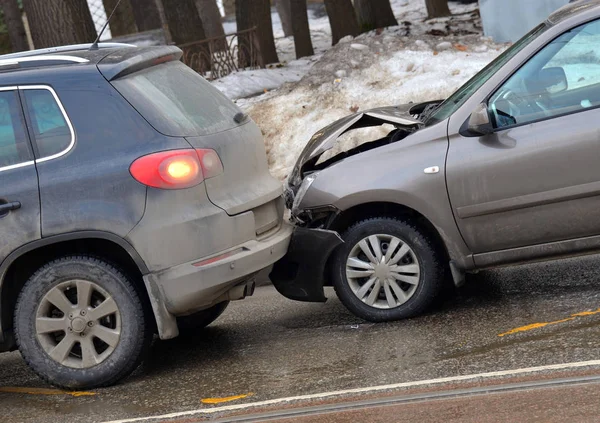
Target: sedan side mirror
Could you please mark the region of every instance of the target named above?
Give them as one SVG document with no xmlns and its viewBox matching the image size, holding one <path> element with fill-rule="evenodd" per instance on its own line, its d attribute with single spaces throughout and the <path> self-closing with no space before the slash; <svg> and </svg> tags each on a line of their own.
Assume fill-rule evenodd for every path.
<svg viewBox="0 0 600 423">
<path fill-rule="evenodd" d="M 568 82 L 567 77 L 563 68 L 559 67 L 552 67 L 543 69 L 539 72 L 538 79 L 539 83 L 548 94 L 555 94 L 563 92 L 568 89 Z"/>
<path fill-rule="evenodd" d="M 468 121 L 468 125 L 467 130 L 468 134 L 472 136 L 482 136 L 493 132 L 493 127 L 491 123 L 487 104 L 481 103 L 475 110 L 471 115 Z"/>
</svg>

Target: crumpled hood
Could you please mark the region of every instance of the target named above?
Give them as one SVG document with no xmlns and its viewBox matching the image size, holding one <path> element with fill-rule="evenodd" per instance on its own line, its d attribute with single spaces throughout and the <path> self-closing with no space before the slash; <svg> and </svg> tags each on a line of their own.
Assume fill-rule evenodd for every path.
<svg viewBox="0 0 600 423">
<path fill-rule="evenodd" d="M 315 134 L 312 137 L 302 152 L 288 180 L 289 185 L 293 186 L 300 182 L 301 178 L 300 174 L 304 165 L 308 162 L 318 157 L 333 147 L 340 136 L 349 131 L 355 129 L 386 124 L 391 124 L 398 128 L 417 128 L 422 122 L 414 118 L 410 113 L 410 109 L 416 106 L 413 104 L 406 104 L 406 105 L 382 107 L 367 110 L 352 114 L 332 123 Z"/>
</svg>

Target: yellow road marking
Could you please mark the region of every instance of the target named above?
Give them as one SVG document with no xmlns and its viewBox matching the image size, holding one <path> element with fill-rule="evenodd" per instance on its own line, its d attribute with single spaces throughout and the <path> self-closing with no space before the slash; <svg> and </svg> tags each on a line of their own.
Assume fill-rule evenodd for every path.
<svg viewBox="0 0 600 423">
<path fill-rule="evenodd" d="M 585 317 L 600 314 L 600 308 L 594 311 L 586 311 L 572 314 L 570 317 L 559 320 L 547 322 L 543 322 L 535 323 L 513 329 L 509 331 L 500 334 L 497 336 L 501 337 L 521 332 L 524 332 L 548 326 L 562 323 L 574 320 L 580 317 Z"/>
<path fill-rule="evenodd" d="M 253 395 L 253 393 L 247 393 L 249 394 L 245 394 L 227 397 L 219 398 L 209 398 L 203 399 L 200 401 L 204 404 L 218 404 L 243 399 Z"/>
<path fill-rule="evenodd" d="M 35 388 L 17 387 L 0 387 L 0 392 L 7 393 L 14 393 L 36 395 L 69 395 L 74 397 L 89 396 L 93 396 L 97 393 L 86 391 L 64 391 L 56 389 Z"/>
</svg>

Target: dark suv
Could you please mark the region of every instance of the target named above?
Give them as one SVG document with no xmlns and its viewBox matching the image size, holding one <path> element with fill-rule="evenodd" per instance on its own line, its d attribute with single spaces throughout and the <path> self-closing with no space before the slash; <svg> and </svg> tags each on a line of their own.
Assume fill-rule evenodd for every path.
<svg viewBox="0 0 600 423">
<path fill-rule="evenodd" d="M 140 362 L 156 331 L 162 340 L 178 336 L 180 325 L 203 327 L 218 317 L 230 300 L 242 299 L 254 290 L 253 276 L 282 257 L 288 248 L 291 230 L 283 221 L 282 185 L 269 174 L 262 134 L 255 124 L 210 84 L 179 61 L 182 52 L 176 47 L 137 48 L 125 45 L 101 44 L 99 48 L 76 46 L 4 56 L 0 60 L 0 352 L 18 348 L 29 365 L 48 382 L 67 388 L 87 388 L 111 384 L 128 375 Z"/>
</svg>

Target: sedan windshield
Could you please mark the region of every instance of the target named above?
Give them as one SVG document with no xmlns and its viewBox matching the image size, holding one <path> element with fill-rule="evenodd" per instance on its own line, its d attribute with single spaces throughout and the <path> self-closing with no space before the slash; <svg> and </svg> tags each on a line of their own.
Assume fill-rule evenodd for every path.
<svg viewBox="0 0 600 423">
<path fill-rule="evenodd" d="M 547 29 L 548 25 L 542 23 L 531 31 L 503 53 L 477 74 L 451 96 L 429 117 L 425 123 L 428 126 L 438 123 L 448 118 L 459 108 L 482 86 L 501 68 L 532 41 Z"/>
</svg>

